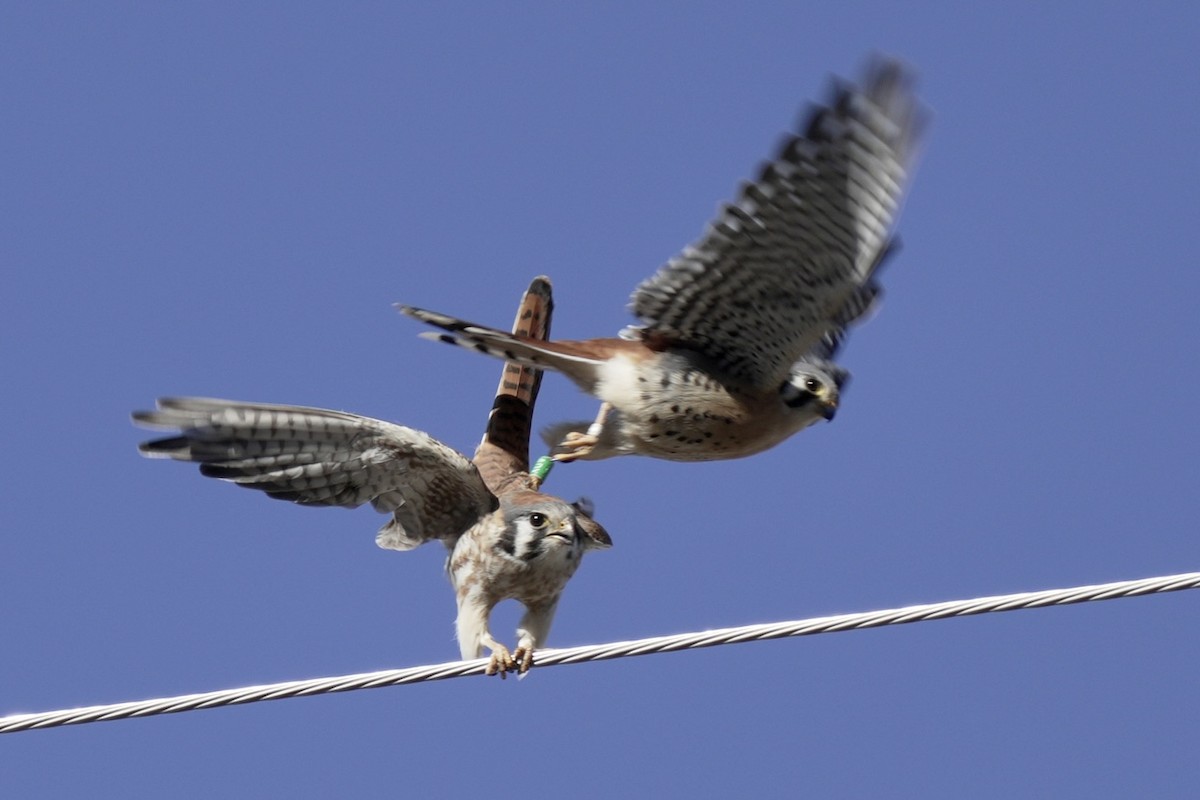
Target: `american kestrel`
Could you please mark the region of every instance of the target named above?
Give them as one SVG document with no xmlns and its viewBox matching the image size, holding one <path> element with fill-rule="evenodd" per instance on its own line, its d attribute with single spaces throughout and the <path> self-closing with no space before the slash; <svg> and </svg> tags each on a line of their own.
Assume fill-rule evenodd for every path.
<svg viewBox="0 0 1200 800">
<path fill-rule="evenodd" d="M 406 551 L 436 538 L 448 548 L 447 570 L 458 600 L 457 637 L 463 659 L 478 658 L 485 646 L 492 652 L 487 674 L 528 671 L 536 648 L 544 644 L 562 591 L 587 551 L 612 546 L 606 530 L 591 518 L 590 502 L 569 503 L 538 491 L 529 471 L 528 444 L 532 412 L 540 381 L 540 370 L 509 364 L 504 372 L 483 439 L 473 461 L 423 432 L 383 421 L 332 410 L 197 398 L 160 398 L 157 410 L 133 413 L 134 422 L 148 427 L 179 429 L 179 435 L 142 443 L 142 454 L 200 463 L 201 473 L 304 505 L 356 507 L 368 502 L 378 511 L 393 514 L 375 538 L 379 547 Z M 550 284 L 538 277 L 523 298 L 513 331 L 531 341 L 548 336 L 552 308 Z M 527 608 L 517 630 L 517 647 L 512 653 L 492 636 L 487 624 L 494 605 L 511 597 Z"/>
<path fill-rule="evenodd" d="M 924 117 L 912 90 L 912 75 L 894 60 L 873 63 L 861 89 L 838 83 L 830 106 L 812 109 L 800 130 L 720 214 L 704 236 L 635 289 L 630 307 L 643 324 L 623 330 L 620 338 L 541 342 L 421 309 L 400 305 L 401 312 L 448 331 L 422 335 L 530 366 L 557 370 L 603 402 L 595 423 L 571 422 L 553 426 L 545 432 L 558 460 L 596 459 L 633 453 L 684 462 L 744 457 L 771 447 L 818 420 L 833 418 L 847 372 L 832 361 L 849 325 L 863 317 L 881 291 L 875 275 L 887 252 Z"/>
</svg>

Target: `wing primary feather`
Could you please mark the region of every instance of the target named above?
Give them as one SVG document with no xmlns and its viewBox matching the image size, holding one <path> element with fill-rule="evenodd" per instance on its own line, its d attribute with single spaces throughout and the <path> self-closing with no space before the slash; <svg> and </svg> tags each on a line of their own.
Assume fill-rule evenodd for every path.
<svg viewBox="0 0 1200 800">
<path fill-rule="evenodd" d="M 799 358 L 826 345 L 827 334 L 860 317 L 880 295 L 873 278 L 887 250 L 925 116 L 913 93 L 913 73 L 898 61 L 878 57 L 868 65 L 861 87 L 835 80 L 829 102 L 807 109 L 794 133 L 784 139 L 772 160 L 758 168 L 755 181 L 742 185 L 735 200 L 724 205 L 701 239 L 686 248 L 634 291 L 631 308 L 642 324 L 633 333 L 644 340 L 697 350 L 736 379 L 756 388 L 779 385 Z"/>
<path fill-rule="evenodd" d="M 198 463 L 201 474 L 264 492 L 267 496 L 304 505 L 356 507 L 369 502 L 378 510 L 395 514 L 378 541 L 401 550 L 434 538 L 453 543 L 476 520 L 496 507 L 496 500 L 479 475 L 477 468 L 459 453 L 422 432 L 383 421 L 327 409 L 239 402 L 206 398 L 162 398 L 156 410 L 134 412 L 135 423 L 154 429 L 178 429 L 180 433 L 140 444 L 142 454 Z"/>
</svg>

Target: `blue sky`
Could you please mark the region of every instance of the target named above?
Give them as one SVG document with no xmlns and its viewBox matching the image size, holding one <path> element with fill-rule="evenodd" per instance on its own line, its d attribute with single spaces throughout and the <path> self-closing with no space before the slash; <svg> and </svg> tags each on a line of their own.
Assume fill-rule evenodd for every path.
<svg viewBox="0 0 1200 800">
<path fill-rule="evenodd" d="M 140 459 L 128 413 L 172 393 L 342 408 L 418 427 L 469 453 L 481 431 L 500 364 L 418 340 L 419 326 L 391 310 L 397 300 L 505 326 L 529 277 L 554 278 L 559 337 L 609 336 L 630 320 L 623 305 L 634 285 L 695 237 L 834 74 L 856 76 L 871 51 L 895 53 L 914 65 L 933 116 L 878 317 L 855 331 L 843 358 L 855 375 L 838 418 L 750 460 L 694 465 L 623 459 L 557 468 L 548 487 L 564 496 L 590 495 L 616 546 L 590 557 L 565 593 L 550 644 L 562 646 L 1196 570 L 1198 334 L 1200 172 L 1195 9 L 1179 4 L 762 3 L 305 5 L 301 4 L 9 3 L 0 8 L 0 265 L 4 279 L 0 342 L 6 456 L 0 460 L 0 715 L 453 660 L 453 600 L 435 546 L 404 555 L 376 549 L 374 512 L 302 509 L 200 478 L 191 467 Z M 5 736 L 0 743 L 0 794 L 9 797 L 259 797 L 537 795 L 1008 797 L 1181 796 L 1197 784 L 1195 592 L 537 671 L 524 682 L 473 679 Z M 553 375 L 543 385 L 539 422 L 592 414 L 593 402 Z M 504 606 L 493 625 L 509 639 L 519 611 Z"/>
</svg>

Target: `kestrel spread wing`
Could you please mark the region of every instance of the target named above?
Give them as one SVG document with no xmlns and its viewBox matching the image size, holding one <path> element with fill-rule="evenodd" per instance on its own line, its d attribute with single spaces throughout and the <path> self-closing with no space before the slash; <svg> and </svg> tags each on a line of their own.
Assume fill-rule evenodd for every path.
<svg viewBox="0 0 1200 800">
<path fill-rule="evenodd" d="M 437 538 L 451 546 L 468 528 L 499 505 L 475 467 L 463 455 L 420 431 L 371 418 L 325 409 L 200 398 L 160 398 L 157 410 L 136 412 L 132 419 L 147 427 L 180 429 L 180 435 L 143 443 L 139 448 L 144 455 L 199 463 L 201 473 L 304 505 L 354 507 L 369 503 L 379 511 L 392 513 L 394 518 L 380 530 L 377 542 L 384 548 L 406 550 Z"/>
<path fill-rule="evenodd" d="M 794 363 L 819 344 L 824 335 L 858 316 L 842 310 L 868 282 L 886 250 L 912 164 L 923 116 L 912 91 L 913 77 L 896 61 L 879 61 L 870 66 L 861 90 L 839 84 L 830 106 L 812 109 L 800 132 L 784 142 L 777 157 L 762 168 L 757 179 L 744 185 L 737 200 L 725 207 L 704 236 L 635 289 L 631 309 L 644 323 L 632 332 L 654 346 L 687 347 L 701 352 L 723 372 L 747 385 L 773 388 L 783 381 Z"/>
</svg>

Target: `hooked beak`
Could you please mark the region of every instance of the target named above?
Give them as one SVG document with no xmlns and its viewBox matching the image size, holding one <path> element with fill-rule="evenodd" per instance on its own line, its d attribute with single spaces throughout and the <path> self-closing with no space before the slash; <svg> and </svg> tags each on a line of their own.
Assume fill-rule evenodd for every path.
<svg viewBox="0 0 1200 800">
<path fill-rule="evenodd" d="M 566 519 L 553 531 L 545 535 L 549 538 L 559 538 L 565 541 L 570 542 L 575 539 L 575 525 L 570 519 Z"/>
<path fill-rule="evenodd" d="M 838 407 L 836 402 L 822 402 L 820 405 L 820 415 L 827 421 L 832 421 L 836 415 Z"/>
</svg>

